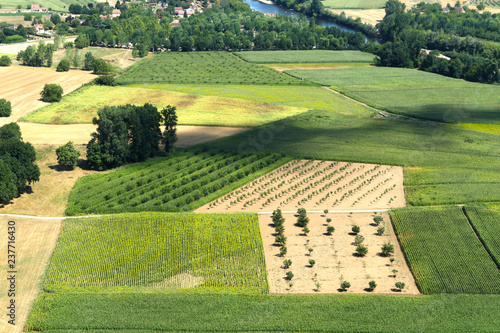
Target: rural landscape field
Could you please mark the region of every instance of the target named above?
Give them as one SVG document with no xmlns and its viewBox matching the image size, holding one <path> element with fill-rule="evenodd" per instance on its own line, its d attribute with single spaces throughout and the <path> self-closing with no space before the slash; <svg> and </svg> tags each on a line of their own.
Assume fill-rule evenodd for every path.
<svg viewBox="0 0 500 333">
<path fill-rule="evenodd" d="M 0 332 L 496 332 L 500 326 L 500 92 L 500 45 L 495 26 L 500 18 L 458 5 L 444 10 L 439 3 L 385 2 L 318 0 L 274 4 L 303 13 L 300 17 L 259 13 L 240 0 L 214 2 L 142 1 L 109 3 L 102 1 L 58 0 L 40 1 L 40 6 L 51 7 L 39 23 L 30 3 L 8 0 L 0 10 L 0 116 L 0 235 L 2 270 Z M 334 10 L 377 11 L 379 26 L 361 27 L 362 22 L 325 15 Z M 441 16 L 449 18 L 449 25 L 437 28 Z M 363 34 L 376 29 L 376 42 Z M 322 26 L 328 17 L 339 25 Z M 20 4 L 23 12 L 7 15 Z M 20 21 L 1 20 L 14 14 Z M 40 34 L 42 24 L 49 34 Z"/>
</svg>

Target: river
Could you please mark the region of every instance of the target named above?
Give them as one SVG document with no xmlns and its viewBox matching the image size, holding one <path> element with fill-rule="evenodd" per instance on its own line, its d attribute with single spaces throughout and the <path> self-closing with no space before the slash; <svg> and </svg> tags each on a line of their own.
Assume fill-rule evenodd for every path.
<svg viewBox="0 0 500 333">
<path fill-rule="evenodd" d="M 243 0 L 243 2 L 249 4 L 252 10 L 257 11 L 264 13 L 277 14 L 289 16 L 294 17 L 305 17 L 310 18 L 304 14 L 292 11 L 293 10 L 283 8 L 278 6 L 274 4 L 268 4 L 262 3 L 257 0 Z M 357 30 L 343 26 L 333 22 L 320 19 L 316 19 L 316 24 L 327 27 L 333 27 L 331 26 L 337 27 L 342 30 L 350 32 L 357 32 Z"/>
</svg>

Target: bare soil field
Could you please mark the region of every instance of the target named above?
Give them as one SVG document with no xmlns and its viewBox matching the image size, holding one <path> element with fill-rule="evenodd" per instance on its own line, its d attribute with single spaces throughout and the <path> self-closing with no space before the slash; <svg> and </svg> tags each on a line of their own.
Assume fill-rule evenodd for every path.
<svg viewBox="0 0 500 333">
<path fill-rule="evenodd" d="M 420 294 L 404 258 L 387 213 L 376 213 L 385 219 L 380 225 L 385 227 L 385 232 L 381 237 L 376 233 L 377 227 L 374 223 L 372 213 L 332 214 L 308 213 L 310 221 L 307 227 L 311 230 L 307 235 L 303 234 L 302 229 L 295 225 L 297 219 L 295 214 L 283 214 L 285 231 L 287 252 L 285 256 L 280 256 L 280 247 L 275 245 L 275 232 L 270 214 L 260 214 L 259 219 L 263 242 L 270 289 L 270 293 L 287 294 L 336 293 L 350 293 L 408 295 L 414 296 Z M 368 248 L 368 253 L 363 258 L 356 255 L 354 242 L 355 236 L 351 231 L 352 225 L 359 225 L 360 233 L 365 239 L 362 244 Z M 394 245 L 395 252 L 391 257 L 385 257 L 380 255 L 382 245 L 389 242 Z M 339 290 L 341 281 L 348 281 L 352 286 L 346 291 Z M 405 288 L 400 292 L 395 286 L 395 282 L 405 282 Z M 329 224 L 336 229 L 331 235 L 326 235 L 326 228 Z M 369 283 L 372 279 L 378 286 L 372 291 L 368 291 Z M 285 259 L 289 259 L 293 262 L 290 267 L 285 269 L 283 263 Z M 286 274 L 290 270 L 294 277 L 287 281 Z M 311 268 L 309 259 L 314 259 L 315 263 Z M 394 263 L 390 262 L 389 258 L 395 258 Z M 327 223 L 327 218 L 331 218 L 331 222 Z"/>
<path fill-rule="evenodd" d="M 43 274 L 53 251 L 62 225 L 62 220 L 35 220 L 20 218 L 14 218 L 0 217 L 0 232 L 2 236 L 0 240 L 0 245 L 2 249 L 0 254 L 3 270 L 2 279 L 0 279 L 0 305 L 2 308 L 2 315 L 0 318 L 0 331 L 8 333 L 17 333 L 22 331 L 33 302 L 40 291 L 39 283 L 41 275 Z M 7 267 L 8 231 L 8 221 L 15 221 L 15 257 L 16 264 L 14 268 L 15 282 L 15 297 L 9 297 L 7 293 L 11 286 L 7 278 L 11 274 L 6 272 L 11 269 Z M 15 307 L 16 315 L 15 326 L 9 324 L 7 314 L 9 310 L 7 308 L 10 304 L 11 300 L 15 300 Z"/>
<path fill-rule="evenodd" d="M 95 131 L 96 127 L 92 124 L 51 125 L 19 122 L 24 141 L 30 142 L 33 144 L 45 144 L 62 145 L 71 140 L 74 144 L 86 145 L 91 138 L 90 134 Z M 175 147 L 186 147 L 211 141 L 243 132 L 248 128 L 231 127 L 195 126 L 188 126 L 178 125 L 177 130 L 178 140 Z"/>
<path fill-rule="evenodd" d="M 295 160 L 283 166 L 213 202 L 199 208 L 196 212 L 264 212 L 279 208 L 285 211 L 296 211 L 300 206 L 310 210 L 341 210 L 376 209 L 404 207 L 406 205 L 403 184 L 403 168 L 394 166 L 327 161 Z"/>
<path fill-rule="evenodd" d="M 54 69 L 48 68 L 40 68 L 20 66 L 12 66 L 10 67 L 4 67 L 0 68 L 0 76 L 3 80 L 0 80 L 0 98 L 4 98 L 12 103 L 12 116 L 5 118 L 0 118 L 0 126 L 4 124 L 16 121 L 23 116 L 47 104 L 40 100 L 40 93 L 46 83 L 56 83 L 61 85 L 65 94 L 67 94 L 96 77 L 88 72 L 78 70 L 59 73 Z"/>
</svg>

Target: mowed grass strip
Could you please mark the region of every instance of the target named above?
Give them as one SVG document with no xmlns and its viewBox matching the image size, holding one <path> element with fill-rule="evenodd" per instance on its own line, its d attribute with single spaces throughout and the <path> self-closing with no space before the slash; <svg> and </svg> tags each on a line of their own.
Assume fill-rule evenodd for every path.
<svg viewBox="0 0 500 333">
<path fill-rule="evenodd" d="M 464 210 L 478 236 L 499 268 L 500 268 L 500 211 L 489 208 L 485 206 L 465 205 Z"/>
<path fill-rule="evenodd" d="M 299 78 L 303 78 L 319 84 L 329 86 L 355 99 L 366 103 L 374 107 L 399 114 L 442 122 L 453 123 L 479 123 L 500 124 L 500 113 L 498 109 L 500 102 L 500 86 L 468 82 L 414 69 L 372 67 L 368 68 L 355 68 L 315 70 L 295 70 L 286 72 Z"/>
<path fill-rule="evenodd" d="M 231 53 L 225 52 L 192 52 L 186 53 L 174 52 L 159 54 L 141 61 L 134 65 L 123 75 L 116 80 L 120 85 L 143 84 L 153 84 L 157 83 L 166 84 L 170 83 L 185 84 L 245 84 L 268 85 L 311 85 L 310 82 L 300 80 L 266 67 L 246 62 Z"/>
<path fill-rule="evenodd" d="M 180 125 L 197 125 L 247 127 L 253 127 L 301 113 L 308 110 L 304 107 L 284 106 L 241 99 L 212 96 L 203 96 L 173 91 L 126 87 L 90 86 L 86 86 L 62 98 L 61 102 L 48 105 L 33 112 L 22 118 L 21 121 L 48 124 L 59 124 L 92 123 L 93 117 L 97 117 L 97 111 L 104 106 L 115 106 L 127 104 L 142 105 L 149 102 L 161 109 L 168 105 L 176 106 Z"/>
<path fill-rule="evenodd" d="M 200 149 L 177 153 L 169 158 L 160 158 L 143 163 L 139 163 L 105 173 L 96 174 L 81 178 L 77 182 L 71 193 L 66 214 L 71 215 L 94 213 L 112 213 L 154 211 L 190 211 L 203 205 L 292 160 L 280 154 L 263 153 L 253 154 L 219 153 L 212 151 L 204 152 Z"/>
<path fill-rule="evenodd" d="M 43 286 L 45 290 L 55 292 L 120 291 L 140 287 L 149 291 L 190 289 L 205 292 L 235 292 L 268 293 L 267 274 L 264 261 L 263 247 L 259 229 L 257 214 L 194 214 L 142 213 L 140 214 L 122 214 L 91 218 L 72 219 L 66 220 L 46 274 Z"/>
<path fill-rule="evenodd" d="M 404 208 L 391 211 L 390 215 L 395 227 L 403 251 L 416 280 L 418 286 L 423 294 L 447 293 L 496 294 L 500 293 L 499 283 L 500 279 L 500 271 L 474 232 L 460 207 L 454 206 L 434 208 Z"/>
<path fill-rule="evenodd" d="M 319 50 L 288 50 L 286 51 L 256 51 L 236 52 L 235 54 L 244 60 L 249 62 L 262 64 L 266 63 L 353 63 L 351 62 L 369 63 L 373 62 L 375 56 L 373 54 L 359 51 L 353 51 L 349 50 L 343 51 Z"/>
<path fill-rule="evenodd" d="M 42 294 L 36 302 L 25 330 L 48 332 L 56 331 L 87 332 L 149 332 L 168 331 L 219 332 L 224 331 L 239 332 L 398 332 L 493 332 L 500 326 L 500 295 L 443 295 L 416 297 L 399 297 L 380 295 L 230 295 L 139 293 L 110 293 L 106 294 Z"/>
</svg>

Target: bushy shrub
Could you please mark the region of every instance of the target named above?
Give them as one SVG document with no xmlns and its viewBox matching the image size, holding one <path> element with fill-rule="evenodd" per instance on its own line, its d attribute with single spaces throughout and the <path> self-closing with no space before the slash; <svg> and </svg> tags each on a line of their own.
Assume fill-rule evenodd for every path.
<svg viewBox="0 0 500 333">
<path fill-rule="evenodd" d="M 309 259 L 309 261 L 308 261 L 310 266 L 313 267 L 315 264 L 316 263 L 314 259 Z"/>
<path fill-rule="evenodd" d="M 340 284 L 340 288 L 342 291 L 346 291 L 349 287 L 350 289 L 351 284 L 349 282 L 345 281 L 344 281 Z"/>
<path fill-rule="evenodd" d="M 403 288 L 404 290 L 405 284 L 404 282 L 396 282 L 395 284 L 396 288 L 397 288 L 401 291 Z"/>
<path fill-rule="evenodd" d="M 358 234 L 360 231 L 360 227 L 356 225 L 353 225 L 351 230 L 353 230 L 351 231 L 355 234 Z"/>
<path fill-rule="evenodd" d="M 393 245 L 390 243 L 384 243 L 381 249 L 382 251 L 382 255 L 387 256 L 392 255 L 390 254 L 394 253 L 394 245 Z"/>
<path fill-rule="evenodd" d="M 112 65 L 101 59 L 95 59 L 93 65 L 93 73 L 99 75 L 108 75 L 114 72 Z"/>
<path fill-rule="evenodd" d="M 116 86 L 116 82 L 114 77 L 111 75 L 100 75 L 102 76 L 98 76 L 98 78 L 94 79 L 94 83 L 98 85 L 107 86 Z"/>
<path fill-rule="evenodd" d="M 289 270 L 286 274 L 286 279 L 290 281 L 294 276 L 294 274 L 290 271 Z"/>
<path fill-rule="evenodd" d="M 367 288 L 371 291 L 375 289 L 377 285 L 375 281 L 373 281 L 373 280 L 369 282 L 369 288 Z"/>
<path fill-rule="evenodd" d="M 12 113 L 11 102 L 8 101 L 4 99 L 0 99 L 0 117 L 9 117 L 11 114 Z"/>
<path fill-rule="evenodd" d="M 335 228 L 332 226 L 327 226 L 327 234 L 330 235 L 335 231 Z"/>
<path fill-rule="evenodd" d="M 356 252 L 357 252 L 359 256 L 364 257 L 367 253 L 368 252 L 368 248 L 366 246 L 359 244 L 356 248 Z"/>
<path fill-rule="evenodd" d="M 78 158 L 81 154 L 77 151 L 76 151 L 71 141 L 60 147 L 56 150 L 57 159 L 59 164 L 70 169 L 74 169 L 75 168 L 77 164 Z"/>
<path fill-rule="evenodd" d="M 379 226 L 377 229 L 377 234 L 381 236 L 384 234 L 385 230 L 386 229 L 382 226 Z"/>
<path fill-rule="evenodd" d="M 291 259 L 288 259 L 284 260 L 283 264 L 285 269 L 289 268 L 290 267 L 292 263 Z"/>
<path fill-rule="evenodd" d="M 382 216 L 377 216 L 379 215 L 375 216 L 374 217 L 373 219 L 376 224 L 379 225 L 383 220 Z"/>
<path fill-rule="evenodd" d="M 69 71 L 70 67 L 70 63 L 69 60 L 65 59 L 64 59 L 59 62 L 59 63 L 56 70 L 58 72 Z"/>
<path fill-rule="evenodd" d="M 63 90 L 61 86 L 57 84 L 45 84 L 44 88 L 41 93 L 42 100 L 46 102 L 59 102 L 62 98 Z"/>
<path fill-rule="evenodd" d="M 355 238 L 355 242 L 354 240 L 355 245 L 360 245 L 362 242 L 363 244 L 364 238 L 365 240 L 364 236 L 360 235 L 357 235 Z"/>
<path fill-rule="evenodd" d="M 10 57 L 3 55 L 5 56 L 0 57 L 0 66 L 10 66 L 12 63 L 11 59 L 10 58 Z"/>
</svg>

